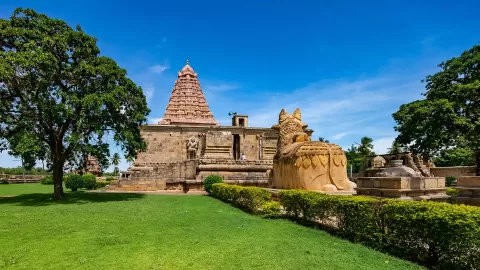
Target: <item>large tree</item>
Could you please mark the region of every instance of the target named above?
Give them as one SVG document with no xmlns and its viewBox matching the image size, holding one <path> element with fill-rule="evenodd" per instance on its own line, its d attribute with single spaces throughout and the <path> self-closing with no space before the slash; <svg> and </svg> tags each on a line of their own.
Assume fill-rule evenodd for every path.
<svg viewBox="0 0 480 270">
<path fill-rule="evenodd" d="M 435 155 L 439 152 L 454 147 L 468 148 L 476 153 L 477 175 L 480 175 L 480 54 L 480 46 L 476 45 L 459 56 L 443 62 L 439 66 L 441 70 L 437 74 L 426 76 L 426 86 L 425 99 L 402 105 L 399 110 L 392 115 L 397 124 L 395 130 L 400 133 L 396 139 L 399 143 L 408 145 L 413 152 Z"/>
<path fill-rule="evenodd" d="M 94 37 L 88 36 L 78 25 L 75 30 L 63 21 L 54 19 L 30 9 L 16 9 L 9 20 L 0 20 L 0 142 L 7 142 L 11 153 L 29 161 L 41 159 L 46 161 L 54 176 L 54 198 L 63 198 L 62 177 L 65 163 L 84 164 L 87 155 L 94 155 L 101 164 L 109 158 L 109 146 L 106 142 L 106 136 L 113 136 L 114 141 L 120 145 L 126 156 L 136 156 L 137 151 L 146 150 L 146 144 L 140 134 L 139 126 L 145 123 L 149 111 L 142 89 L 126 77 L 127 73 L 108 57 L 101 56 Z"/>
</svg>

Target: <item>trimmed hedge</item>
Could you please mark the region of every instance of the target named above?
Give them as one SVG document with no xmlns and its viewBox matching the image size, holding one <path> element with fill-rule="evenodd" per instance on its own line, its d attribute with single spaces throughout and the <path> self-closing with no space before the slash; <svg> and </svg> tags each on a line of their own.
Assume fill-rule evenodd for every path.
<svg viewBox="0 0 480 270">
<path fill-rule="evenodd" d="M 96 188 L 101 188 L 105 187 L 105 186 L 110 184 L 110 182 L 108 181 L 96 181 Z"/>
<path fill-rule="evenodd" d="M 4 178 L 0 178 L 0 184 L 9 184 L 8 179 Z"/>
<path fill-rule="evenodd" d="M 221 200 L 232 204 L 247 211 L 254 213 L 262 213 L 263 209 L 263 205 L 271 200 L 271 194 L 265 189 L 260 188 L 256 187 L 245 187 L 221 183 L 217 183 L 212 185 L 210 195 Z"/>
<path fill-rule="evenodd" d="M 283 190 L 279 195 L 281 203 L 285 208 L 287 214 L 300 219 L 319 222 L 328 227 L 341 236 L 355 242 L 361 243 L 404 259 L 408 259 L 433 268 L 444 269 L 476 269 L 480 264 L 480 208 L 471 206 L 447 204 L 443 203 L 422 201 L 404 201 L 392 199 L 382 200 L 358 196 L 340 196 L 326 195 L 315 192 L 291 190 Z"/>
</svg>

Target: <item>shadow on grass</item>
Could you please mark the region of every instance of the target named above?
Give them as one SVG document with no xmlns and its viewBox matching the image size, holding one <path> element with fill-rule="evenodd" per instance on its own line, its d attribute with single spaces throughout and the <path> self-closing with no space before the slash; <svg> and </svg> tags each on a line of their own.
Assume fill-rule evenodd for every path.
<svg viewBox="0 0 480 270">
<path fill-rule="evenodd" d="M 79 192 L 66 193 L 64 199 L 59 200 L 55 200 L 52 198 L 52 194 L 42 194 L 40 193 L 24 194 L 11 197 L 6 197 L 0 198 L 0 205 L 5 204 L 24 206 L 44 206 L 60 204 L 77 204 L 98 203 L 116 201 L 131 201 L 140 199 L 144 197 L 144 194 L 128 193 L 94 193 L 78 191 Z"/>
</svg>

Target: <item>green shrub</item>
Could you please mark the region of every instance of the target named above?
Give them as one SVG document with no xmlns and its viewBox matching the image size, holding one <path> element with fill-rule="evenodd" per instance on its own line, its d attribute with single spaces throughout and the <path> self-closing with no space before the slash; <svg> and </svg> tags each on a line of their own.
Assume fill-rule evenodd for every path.
<svg viewBox="0 0 480 270">
<path fill-rule="evenodd" d="M 455 204 L 457 200 L 456 199 L 457 196 L 459 195 L 460 191 L 454 188 L 451 187 L 447 188 L 446 193 L 446 194 L 451 197 L 447 198 L 447 202 L 451 204 Z"/>
<path fill-rule="evenodd" d="M 275 201 L 268 201 L 264 203 L 262 207 L 262 213 L 267 217 L 276 217 L 280 215 L 281 211 L 281 205 L 279 202 Z"/>
<path fill-rule="evenodd" d="M 452 197 L 454 197 L 458 196 L 460 192 L 458 192 L 460 191 L 454 188 L 447 188 L 446 193 L 448 195 Z"/>
<path fill-rule="evenodd" d="M 108 181 L 96 181 L 96 188 L 101 188 L 105 187 L 105 186 L 110 184 L 110 182 Z"/>
<path fill-rule="evenodd" d="M 110 176 L 108 176 L 107 178 L 106 176 L 106 181 L 110 182 L 111 181 L 116 179 Z"/>
<path fill-rule="evenodd" d="M 223 183 L 223 179 L 221 176 L 212 174 L 206 177 L 203 182 L 203 186 L 206 192 L 207 191 L 209 194 L 211 191 L 212 185 L 216 183 Z"/>
<path fill-rule="evenodd" d="M 66 188 L 70 189 L 74 192 L 81 188 L 83 188 L 83 183 L 84 183 L 81 175 L 75 174 L 71 174 L 66 177 L 66 181 L 65 184 Z"/>
<path fill-rule="evenodd" d="M 451 176 L 447 176 L 445 179 L 445 183 L 447 187 L 451 186 L 452 184 L 456 182 L 456 178 Z"/>
<path fill-rule="evenodd" d="M 217 183 L 212 185 L 211 191 L 210 195 L 223 201 L 231 203 L 236 206 L 250 212 L 255 213 L 262 213 L 262 206 L 267 202 L 271 200 L 271 196 L 270 192 L 265 189 L 260 188 L 256 187 L 244 187 L 232 185 L 221 183 Z"/>
<path fill-rule="evenodd" d="M 54 183 L 53 176 L 47 176 L 43 178 L 40 181 L 41 184 L 46 185 L 53 185 Z"/>
<path fill-rule="evenodd" d="M 0 180 L 0 184 L 9 184 L 8 179 L 4 178 L 1 178 Z"/>
<path fill-rule="evenodd" d="M 95 189 L 96 185 L 96 176 L 92 174 L 84 174 L 83 176 L 82 174 L 83 186 L 83 187 L 89 190 L 94 189 Z"/>
<path fill-rule="evenodd" d="M 480 263 L 480 208 L 470 206 L 421 201 L 404 201 L 392 199 L 382 200 L 359 196 L 344 196 L 324 195 L 316 192 L 289 190 L 284 190 L 279 193 L 280 201 L 288 215 L 307 220 L 321 223 L 343 237 L 355 242 L 359 242 L 379 250 L 387 252 L 395 256 L 418 262 L 431 268 L 446 269 L 475 269 Z"/>
</svg>

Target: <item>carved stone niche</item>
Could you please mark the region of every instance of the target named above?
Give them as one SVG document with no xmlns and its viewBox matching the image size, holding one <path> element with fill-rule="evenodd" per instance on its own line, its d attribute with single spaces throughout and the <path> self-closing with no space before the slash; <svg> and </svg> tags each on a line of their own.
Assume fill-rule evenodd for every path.
<svg viewBox="0 0 480 270">
<path fill-rule="evenodd" d="M 199 145 L 199 139 L 193 136 L 192 136 L 187 139 L 187 149 L 188 159 L 196 159 L 198 149 Z"/>
<path fill-rule="evenodd" d="M 216 159 L 218 158 L 229 159 L 231 158 L 231 154 L 233 143 L 233 137 L 231 132 L 219 131 L 208 131 L 205 138 L 205 143 L 204 158 L 209 159 L 211 158 Z"/>
</svg>

